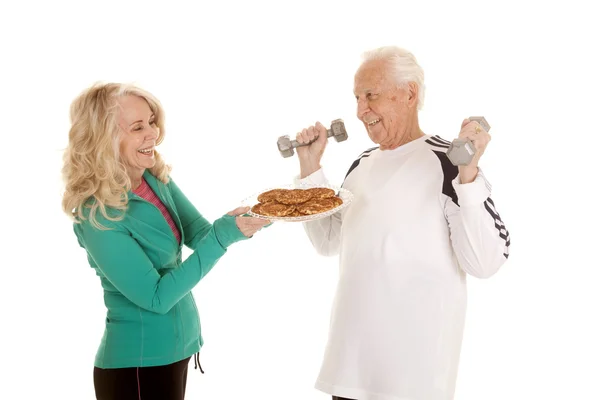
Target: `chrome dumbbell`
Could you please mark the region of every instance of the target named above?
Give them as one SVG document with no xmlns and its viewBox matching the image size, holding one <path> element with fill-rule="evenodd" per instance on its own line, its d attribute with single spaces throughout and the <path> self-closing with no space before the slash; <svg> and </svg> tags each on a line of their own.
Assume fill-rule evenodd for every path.
<svg viewBox="0 0 600 400">
<path fill-rule="evenodd" d="M 475 146 L 469 139 L 463 138 L 457 138 L 452 141 L 446 153 L 448 158 L 454 166 L 469 165 L 476 152 Z M 478 122 L 482 129 L 489 133 L 490 126 L 483 116 L 479 116 L 475 117 L 470 117 L 469 120 Z"/>
<path fill-rule="evenodd" d="M 289 136 L 285 136 L 281 136 L 277 141 L 277 145 L 279 150 L 281 154 L 284 158 L 290 157 L 294 155 L 294 149 L 303 146 L 311 145 L 316 139 L 304 144 L 300 144 L 295 140 L 291 140 Z M 332 121 L 330 129 L 327 130 L 327 138 L 333 137 L 338 142 L 345 141 L 348 137 L 346 129 L 344 123 L 342 119 L 337 119 Z"/>
</svg>

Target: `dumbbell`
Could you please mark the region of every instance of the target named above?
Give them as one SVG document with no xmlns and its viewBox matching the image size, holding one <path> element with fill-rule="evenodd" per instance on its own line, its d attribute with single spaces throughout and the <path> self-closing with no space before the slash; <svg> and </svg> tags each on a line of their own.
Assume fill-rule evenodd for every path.
<svg viewBox="0 0 600 400">
<path fill-rule="evenodd" d="M 446 153 L 449 159 L 453 165 L 457 166 L 470 164 L 476 152 L 475 146 L 469 139 L 463 138 L 457 138 L 452 141 Z M 483 116 L 479 116 L 475 117 L 470 117 L 469 120 L 478 122 L 484 131 L 489 132 L 490 126 Z"/>
<path fill-rule="evenodd" d="M 281 154 L 284 158 L 290 157 L 294 155 L 294 149 L 298 147 L 305 146 L 312 144 L 316 139 L 313 140 L 305 144 L 300 144 L 295 140 L 291 140 L 289 136 L 285 135 L 280 137 L 277 141 L 277 145 L 279 150 Z M 327 138 L 333 137 L 338 142 L 346 140 L 348 136 L 344 123 L 342 119 L 337 119 L 332 121 L 330 129 L 327 130 Z"/>
</svg>

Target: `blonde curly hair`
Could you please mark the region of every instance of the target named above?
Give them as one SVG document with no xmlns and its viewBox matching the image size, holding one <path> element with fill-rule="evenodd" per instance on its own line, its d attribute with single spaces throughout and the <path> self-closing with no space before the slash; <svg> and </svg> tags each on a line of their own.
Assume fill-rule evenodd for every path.
<svg viewBox="0 0 600 400">
<path fill-rule="evenodd" d="M 136 86 L 117 83 L 96 83 L 81 93 L 72 103 L 70 109 L 71 127 L 69 133 L 69 143 L 64 153 L 62 174 L 65 185 L 65 190 L 62 201 L 62 210 L 76 222 L 85 221 L 85 210 L 89 209 L 89 219 L 92 225 L 100 229 L 105 229 L 96 219 L 98 209 L 104 218 L 111 221 L 117 221 L 123 219 L 128 202 L 127 192 L 131 190 L 131 182 L 125 166 L 120 157 L 119 145 L 122 132 L 118 125 L 119 108 L 118 99 L 131 94 L 145 99 L 154 114 L 159 135 L 155 145 L 162 143 L 165 134 L 164 123 L 164 111 L 158 99 L 148 92 Z M 170 166 L 166 165 L 159 153 L 155 151 L 155 165 L 150 171 L 156 178 L 166 184 L 169 180 Z M 107 207 L 121 212 L 108 214 Z"/>
</svg>

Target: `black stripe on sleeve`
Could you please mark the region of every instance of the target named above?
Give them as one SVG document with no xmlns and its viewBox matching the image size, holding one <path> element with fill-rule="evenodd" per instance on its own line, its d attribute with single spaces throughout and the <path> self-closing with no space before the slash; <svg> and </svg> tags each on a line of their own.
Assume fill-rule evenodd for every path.
<svg viewBox="0 0 600 400">
<path fill-rule="evenodd" d="M 499 237 L 505 242 L 505 248 L 504 255 L 507 259 L 509 255 L 510 239 L 510 235 L 503 222 L 499 214 L 495 208 L 493 201 L 489 196 L 484 203 L 485 208 L 494 220 L 495 226 L 499 233 Z"/>
<path fill-rule="evenodd" d="M 453 186 L 452 187 L 452 182 L 458 174 L 458 167 L 453 165 L 450 161 L 447 156 L 444 152 L 432 150 L 439 160 L 442 168 L 443 174 L 442 193 L 447 196 L 451 198 L 454 203 L 459 206 L 458 198 Z"/>
</svg>

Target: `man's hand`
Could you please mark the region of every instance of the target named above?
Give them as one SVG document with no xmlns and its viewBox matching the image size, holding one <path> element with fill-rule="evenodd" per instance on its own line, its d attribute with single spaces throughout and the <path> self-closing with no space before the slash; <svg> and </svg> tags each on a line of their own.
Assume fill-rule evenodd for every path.
<svg viewBox="0 0 600 400">
<path fill-rule="evenodd" d="M 460 183 L 463 184 L 470 183 L 474 181 L 478 173 L 478 163 L 486 148 L 491 139 L 490 134 L 484 130 L 478 122 L 465 119 L 462 123 L 459 138 L 465 138 L 471 140 L 475 148 L 476 152 L 470 164 L 465 166 L 458 166 L 459 171 Z"/>
<path fill-rule="evenodd" d="M 304 129 L 296 134 L 296 141 L 300 144 L 308 143 L 317 137 L 316 141 L 307 146 L 296 147 L 296 151 L 300 162 L 300 167 L 301 171 L 300 178 L 304 178 L 315 172 L 321 168 L 320 162 L 327 144 L 327 130 L 320 122 L 316 122 L 316 124 L 305 129 Z"/>
</svg>

